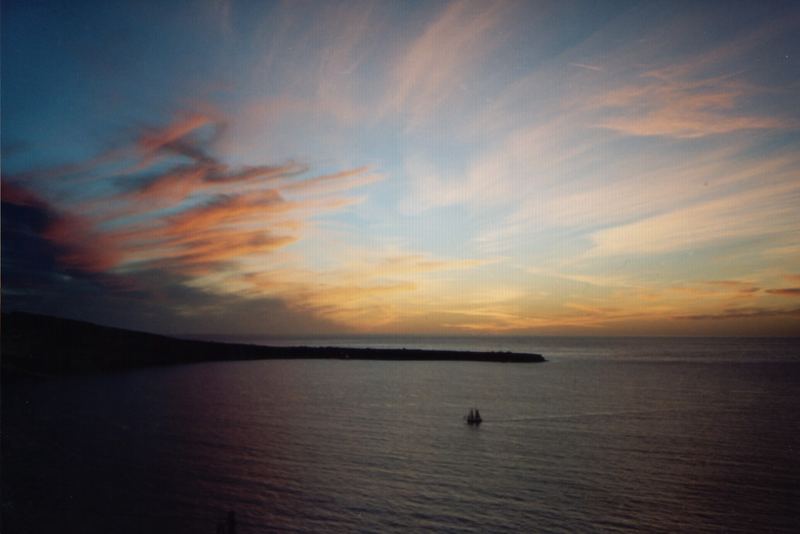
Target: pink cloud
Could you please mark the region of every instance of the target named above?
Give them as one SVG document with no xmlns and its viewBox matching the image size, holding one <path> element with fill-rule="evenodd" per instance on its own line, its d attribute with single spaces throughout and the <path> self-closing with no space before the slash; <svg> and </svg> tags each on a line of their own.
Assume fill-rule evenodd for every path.
<svg viewBox="0 0 800 534">
<path fill-rule="evenodd" d="M 108 271 L 119 265 L 123 256 L 118 243 L 112 237 L 97 231 L 93 226 L 91 221 L 78 215 L 62 213 L 47 226 L 42 235 L 63 249 L 58 259 L 64 266 L 86 272 L 99 273 Z"/>
<path fill-rule="evenodd" d="M 131 191 L 124 193 L 121 198 L 140 201 L 155 202 L 160 205 L 176 203 L 192 195 L 212 191 L 216 193 L 234 191 L 244 183 L 248 182 L 263 186 L 275 183 L 281 179 L 293 177 L 307 170 L 305 166 L 292 162 L 281 165 L 272 165 L 252 166 L 233 171 L 226 165 L 213 161 L 208 161 L 188 166 L 176 167 L 145 181 L 142 185 L 134 187 Z"/>
<path fill-rule="evenodd" d="M 101 232 L 97 231 L 90 219 L 58 209 L 35 193 L 17 185 L 4 182 L 2 184 L 2 198 L 3 202 L 37 209 L 45 218 L 44 226 L 39 230 L 41 237 L 55 244 L 57 259 L 64 267 L 88 273 L 101 273 L 112 269 L 118 265 L 122 258 L 122 253 L 117 242 Z"/>
<path fill-rule="evenodd" d="M 137 141 L 138 146 L 146 154 L 152 154 L 172 144 L 188 135 L 194 131 L 215 121 L 210 117 L 204 114 L 193 113 L 181 117 L 164 127 L 147 129 L 142 133 Z"/>
<path fill-rule="evenodd" d="M 3 203 L 4 202 L 20 206 L 42 207 L 48 205 L 39 196 L 28 190 L 20 186 L 15 185 L 4 178 L 0 183 L 0 189 Z"/>
<path fill-rule="evenodd" d="M 782 129 L 797 126 L 792 120 L 774 116 L 749 114 L 738 107 L 739 102 L 759 90 L 753 87 L 727 78 L 708 78 L 698 81 L 670 78 L 665 78 L 666 74 L 647 71 L 633 84 L 614 89 L 597 101 L 606 109 L 607 118 L 600 121 L 600 126 L 625 134 L 640 136 L 660 136 L 682 138 L 695 138 L 746 130 L 771 129 Z"/>
</svg>

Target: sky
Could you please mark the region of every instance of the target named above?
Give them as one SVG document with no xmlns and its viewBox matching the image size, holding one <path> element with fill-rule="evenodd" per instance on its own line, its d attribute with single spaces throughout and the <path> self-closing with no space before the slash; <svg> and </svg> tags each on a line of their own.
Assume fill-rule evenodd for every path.
<svg viewBox="0 0 800 534">
<path fill-rule="evenodd" d="M 2 3 L 2 307 L 163 333 L 214 335 L 426 334 L 443 335 L 799 335 L 800 326 L 800 6 L 795 2 L 354 2 L 137 1 L 53 2 L 7 0 Z"/>
</svg>

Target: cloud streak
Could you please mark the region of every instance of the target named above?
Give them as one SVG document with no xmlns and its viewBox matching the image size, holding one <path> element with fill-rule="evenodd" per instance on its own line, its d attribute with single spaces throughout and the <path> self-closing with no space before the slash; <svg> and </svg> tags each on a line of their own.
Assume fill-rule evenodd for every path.
<svg viewBox="0 0 800 534">
<path fill-rule="evenodd" d="M 758 93 L 758 89 L 728 78 L 712 78 L 695 81 L 676 79 L 667 74 L 656 72 L 647 72 L 640 75 L 640 83 L 617 89 L 604 96 L 598 104 L 602 107 L 607 118 L 600 121 L 599 126 L 627 135 L 640 136 L 662 136 L 689 139 L 752 130 L 768 130 L 798 128 L 798 122 L 790 118 L 748 114 L 740 110 L 739 102 Z"/>
<path fill-rule="evenodd" d="M 511 13 L 512 3 L 503 1 L 488 3 L 464 1 L 448 3 L 408 47 L 395 65 L 392 83 L 395 90 L 389 92 L 390 97 L 389 104 L 392 109 L 408 114 L 412 123 L 430 119 L 436 108 L 458 97 L 453 90 L 475 70 L 499 44 L 498 37 L 502 35 L 499 27 Z"/>
<path fill-rule="evenodd" d="M 738 308 L 725 310 L 719 313 L 705 314 L 683 315 L 674 316 L 674 319 L 682 320 L 703 321 L 709 320 L 716 321 L 720 320 L 741 319 L 782 318 L 795 318 L 800 317 L 800 308 L 788 309 L 762 308 Z"/>
<path fill-rule="evenodd" d="M 767 290 L 768 294 L 781 296 L 788 297 L 796 297 L 794 298 L 800 297 L 800 288 L 796 287 L 791 288 L 783 288 L 771 289 Z"/>
<path fill-rule="evenodd" d="M 666 253 L 678 250 L 695 249 L 714 243 L 723 243 L 728 240 L 740 240 L 757 237 L 765 237 L 800 231 L 800 221 L 793 206 L 800 201 L 800 182 L 788 182 L 756 189 L 705 202 L 639 221 L 596 232 L 592 237 L 594 243 L 593 254 L 605 255 L 622 254 L 651 254 Z"/>
</svg>

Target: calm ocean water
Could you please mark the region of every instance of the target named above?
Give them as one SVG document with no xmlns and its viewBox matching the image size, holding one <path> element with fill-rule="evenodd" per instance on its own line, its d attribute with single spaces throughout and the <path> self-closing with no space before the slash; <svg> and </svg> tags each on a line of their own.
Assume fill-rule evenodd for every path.
<svg viewBox="0 0 800 534">
<path fill-rule="evenodd" d="M 226 510 L 235 510 L 240 532 L 404 532 L 410 530 L 463 532 L 798 532 L 800 524 L 800 340 L 738 339 L 443 338 L 403 342 L 391 338 L 317 339 L 312 344 L 514 350 L 543 353 L 549 362 L 541 364 L 498 364 L 467 362 L 275 361 L 216 363 L 144 369 L 120 373 L 8 384 L 2 388 L 3 532 L 213 533 Z M 479 406 L 486 422 L 478 428 L 465 426 L 461 418 L 471 406 Z M 308 340 L 282 340 L 286 344 L 302 344 Z"/>
</svg>

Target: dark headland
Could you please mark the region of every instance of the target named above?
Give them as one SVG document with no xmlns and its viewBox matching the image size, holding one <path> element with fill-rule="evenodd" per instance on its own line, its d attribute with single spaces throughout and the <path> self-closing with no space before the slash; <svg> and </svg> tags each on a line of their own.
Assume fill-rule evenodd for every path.
<svg viewBox="0 0 800 534">
<path fill-rule="evenodd" d="M 282 347 L 189 340 L 98 325 L 74 320 L 17 312 L 2 314 L 2 364 L 4 371 L 50 374 L 62 374 L 105 371 L 148 366 L 217 361 L 273 359 L 335 359 L 433 361 L 471 361 L 517 363 L 534 363 L 546 361 L 540 354 L 404 349 L 383 349 L 299 346 Z"/>
</svg>

